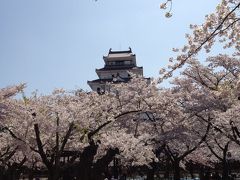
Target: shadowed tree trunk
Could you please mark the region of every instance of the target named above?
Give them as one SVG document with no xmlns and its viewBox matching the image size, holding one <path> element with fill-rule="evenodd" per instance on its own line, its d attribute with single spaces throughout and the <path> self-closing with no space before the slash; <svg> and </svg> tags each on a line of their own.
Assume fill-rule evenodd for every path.
<svg viewBox="0 0 240 180">
<path fill-rule="evenodd" d="M 177 159 L 173 162 L 174 174 L 174 180 L 180 180 L 180 161 L 181 160 Z"/>
<path fill-rule="evenodd" d="M 150 164 L 151 168 L 147 167 L 147 180 L 154 180 L 154 176 L 156 168 L 156 166 L 157 166 L 155 162 L 151 162 Z"/>
<path fill-rule="evenodd" d="M 105 155 L 101 158 L 97 160 L 95 164 L 93 165 L 92 174 L 93 176 L 91 180 L 103 180 L 105 177 L 105 172 L 109 171 L 108 170 L 108 166 L 111 161 L 113 161 L 114 157 L 118 154 L 119 154 L 119 149 L 117 148 L 113 148 L 115 149 L 110 148 L 109 150 L 108 148 L 106 155 Z"/>
<path fill-rule="evenodd" d="M 147 180 L 154 180 L 154 168 L 149 168 L 147 171 Z"/>
<path fill-rule="evenodd" d="M 22 172 L 23 165 L 26 161 L 26 157 L 24 157 L 24 159 L 19 163 L 14 163 L 16 162 L 12 163 L 14 164 L 8 165 L 8 169 L 6 171 L 6 175 L 4 179 L 5 180 L 15 180 L 20 179 L 20 176 Z"/>
<path fill-rule="evenodd" d="M 89 132 L 88 135 L 89 146 L 85 147 L 83 151 L 80 156 L 80 161 L 77 168 L 78 170 L 77 179 L 82 180 L 90 180 L 91 174 L 92 173 L 91 170 L 93 166 L 93 164 L 94 156 L 96 155 L 98 147 L 98 144 L 96 144 L 101 142 L 99 142 L 95 143 L 93 139 L 92 139 L 94 135 L 98 133 L 101 129 L 110 123 L 111 123 L 111 121 L 107 121 L 94 130 Z"/>
<path fill-rule="evenodd" d="M 84 149 L 80 156 L 80 161 L 77 166 L 78 172 L 77 179 L 80 180 L 89 180 L 91 175 L 91 168 L 93 165 L 94 156 L 96 155 L 98 147 L 98 145 L 92 140 L 90 143 L 90 145 L 84 148 Z"/>
</svg>

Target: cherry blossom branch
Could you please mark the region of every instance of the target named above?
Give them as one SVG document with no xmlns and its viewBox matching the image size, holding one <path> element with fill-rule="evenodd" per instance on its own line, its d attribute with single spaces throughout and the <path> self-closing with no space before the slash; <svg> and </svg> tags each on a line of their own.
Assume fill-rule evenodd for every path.
<svg viewBox="0 0 240 180">
<path fill-rule="evenodd" d="M 201 119 L 205 122 L 209 123 L 213 128 L 214 130 L 220 133 L 221 133 L 231 140 L 235 142 L 240 145 L 240 141 L 235 137 L 234 132 L 233 135 L 229 134 L 230 133 L 225 132 L 219 127 L 216 125 L 215 125 L 211 122 L 209 121 L 212 119 L 208 119 L 208 120 L 203 117 L 200 115 L 196 113 L 195 115 Z M 232 127 L 231 123 L 230 121 L 230 124 Z"/>
<path fill-rule="evenodd" d="M 211 34 L 202 42 L 200 44 L 197 48 L 192 51 L 189 51 L 186 57 L 181 60 L 180 63 L 175 66 L 172 67 L 170 71 L 166 72 L 161 79 L 165 79 L 169 77 L 175 70 L 183 66 L 193 55 L 197 54 L 204 45 L 211 40 L 218 34 L 223 32 L 229 28 L 229 27 L 233 26 L 236 22 L 240 21 L 240 18 L 238 18 L 236 19 L 225 28 L 221 30 L 222 27 L 225 22 L 236 10 L 237 9 L 240 7 L 240 3 L 238 3 L 222 20 Z M 216 31 L 220 30 L 219 31 L 219 32 Z"/>
<path fill-rule="evenodd" d="M 16 134 L 15 136 L 15 133 L 7 127 L 4 127 L 3 130 L 7 130 L 13 138 L 22 142 L 26 144 L 26 142 L 20 138 L 19 137 L 18 138 Z M 35 150 L 33 148 L 30 149 Z"/>
<path fill-rule="evenodd" d="M 187 147 L 187 150 L 181 155 L 180 156 L 177 152 L 176 154 L 173 152 L 172 151 L 168 145 L 166 145 L 165 151 L 171 159 L 172 161 L 179 162 L 181 161 L 187 156 L 197 149 L 202 143 L 206 141 L 207 136 L 210 130 L 211 125 L 210 124 L 209 122 L 206 130 L 206 131 L 201 139 L 195 146 L 190 149 L 190 147 Z"/>
<path fill-rule="evenodd" d="M 165 17 L 169 18 L 173 15 L 171 13 L 172 7 L 172 3 L 173 5 L 172 0 L 168 0 L 164 3 L 160 4 L 160 9 L 167 9 L 167 4 L 170 3 L 170 5 L 169 10 L 165 13 Z"/>
<path fill-rule="evenodd" d="M 239 4 L 235 6 L 237 7 L 235 7 L 225 16 L 221 22 L 211 34 L 207 37 L 205 41 L 202 42 L 198 48 L 185 59 L 185 61 L 189 59 L 192 55 L 196 53 L 201 49 L 204 44 L 210 40 L 215 36 L 217 31 L 222 28 L 222 26 L 224 23 L 228 18 L 236 9 L 240 7 L 240 3 L 237 3 Z M 235 23 L 240 20 L 240 19 L 238 19 L 236 20 L 225 28 L 224 30 L 228 29 L 231 26 Z"/>
<path fill-rule="evenodd" d="M 21 168 L 27 160 L 27 157 L 25 155 L 24 158 L 19 162 L 21 163 L 17 163 L 17 169 Z"/>
<path fill-rule="evenodd" d="M 214 140 L 214 141 L 221 150 L 225 150 L 224 149 L 219 143 L 215 137 Z"/>
<path fill-rule="evenodd" d="M 1 158 L 5 156 L 7 157 L 4 158 L 0 160 L 4 163 L 11 159 L 11 157 L 13 157 L 16 152 L 18 148 L 19 147 L 14 148 L 14 150 L 12 150 L 9 154 L 10 147 L 8 147 L 5 153 L 1 155 Z"/>
<path fill-rule="evenodd" d="M 213 149 L 209 144 L 208 142 L 205 142 L 208 148 L 214 156 L 220 160 L 221 161 L 223 161 L 223 157 L 222 159 Z"/>
<path fill-rule="evenodd" d="M 0 155 L 0 159 L 9 153 L 10 147 L 8 146 L 6 150 L 3 154 Z"/>
<path fill-rule="evenodd" d="M 204 135 L 201 139 L 196 146 L 191 149 L 187 151 L 181 156 L 178 158 L 183 159 L 188 155 L 194 151 L 204 142 L 205 142 L 206 139 L 209 132 L 211 126 L 209 122 L 206 130 L 206 131 Z"/>
</svg>

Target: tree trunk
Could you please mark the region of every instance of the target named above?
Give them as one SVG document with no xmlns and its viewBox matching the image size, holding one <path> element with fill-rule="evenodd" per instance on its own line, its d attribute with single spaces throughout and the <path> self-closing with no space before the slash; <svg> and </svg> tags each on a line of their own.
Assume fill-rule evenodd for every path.
<svg viewBox="0 0 240 180">
<path fill-rule="evenodd" d="M 62 172 L 62 180 L 73 180 L 75 178 L 76 174 L 76 167 L 72 165 L 72 166 L 69 167 L 64 169 Z"/>
<path fill-rule="evenodd" d="M 224 160 L 223 163 L 222 176 L 222 180 L 228 180 L 229 179 L 228 176 L 228 165 L 226 160 Z"/>
<path fill-rule="evenodd" d="M 210 172 L 207 171 L 204 176 L 204 180 L 210 180 Z"/>
<path fill-rule="evenodd" d="M 204 168 L 202 167 L 201 166 L 199 174 L 200 180 L 204 180 Z"/>
<path fill-rule="evenodd" d="M 58 180 L 60 175 L 59 168 L 53 167 L 52 169 L 48 169 L 48 180 Z"/>
<path fill-rule="evenodd" d="M 90 174 L 94 175 L 92 177 L 93 180 L 100 180 L 105 178 L 106 175 L 107 177 L 108 171 L 108 166 L 114 159 L 115 155 L 119 154 L 119 149 L 117 148 L 112 148 L 108 149 L 106 154 L 102 157 L 96 161 L 96 164 L 95 162 L 92 169 L 92 173 Z"/>
<path fill-rule="evenodd" d="M 188 170 L 190 174 L 192 179 L 195 179 L 194 173 L 194 169 L 193 164 L 191 161 L 188 165 Z"/>
<path fill-rule="evenodd" d="M 154 180 L 154 168 L 150 169 L 150 167 L 147 172 L 147 180 Z"/>
<path fill-rule="evenodd" d="M 179 160 L 175 160 L 173 164 L 174 168 L 174 180 L 180 180 L 180 169 L 179 162 L 180 164 Z"/>
<path fill-rule="evenodd" d="M 170 165 L 171 167 L 170 163 L 171 164 L 169 159 L 167 159 L 166 164 L 164 175 L 165 180 L 166 179 L 169 179 L 170 177 Z"/>
<path fill-rule="evenodd" d="M 91 169 L 93 164 L 94 156 L 96 155 L 98 147 L 97 143 L 96 145 L 93 141 L 91 142 L 90 142 L 89 146 L 85 147 L 81 155 L 80 156 L 80 162 L 78 164 L 78 170 L 77 179 L 80 180 L 89 180 L 91 175 Z"/>
<path fill-rule="evenodd" d="M 119 160 L 115 158 L 112 160 L 114 161 L 113 170 L 113 177 L 116 179 L 118 179 L 119 175 Z"/>
<path fill-rule="evenodd" d="M 20 178 L 21 172 L 19 169 L 18 170 L 15 164 L 12 165 L 12 166 L 7 169 L 7 179 L 10 180 L 15 180 Z"/>
</svg>

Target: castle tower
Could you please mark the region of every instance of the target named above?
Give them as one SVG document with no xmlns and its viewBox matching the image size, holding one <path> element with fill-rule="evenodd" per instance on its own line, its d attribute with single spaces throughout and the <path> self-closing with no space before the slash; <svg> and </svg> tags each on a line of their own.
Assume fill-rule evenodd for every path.
<svg viewBox="0 0 240 180">
<path fill-rule="evenodd" d="M 96 72 L 99 78 L 95 80 L 87 82 L 93 91 L 102 92 L 106 92 L 104 91 L 108 90 L 106 84 L 108 82 L 118 83 L 123 82 L 127 83 L 130 79 L 130 73 L 143 76 L 143 67 L 138 67 L 136 63 L 136 55 L 132 53 L 132 51 L 130 47 L 129 50 L 125 51 L 112 51 L 112 49 L 110 49 L 108 54 L 107 56 L 103 56 L 103 59 L 105 63 L 104 67 L 100 69 L 96 69 Z"/>
</svg>

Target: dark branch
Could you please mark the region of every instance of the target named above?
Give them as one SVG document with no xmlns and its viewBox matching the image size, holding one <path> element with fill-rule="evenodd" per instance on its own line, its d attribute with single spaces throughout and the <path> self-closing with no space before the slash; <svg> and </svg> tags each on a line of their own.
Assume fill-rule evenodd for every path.
<svg viewBox="0 0 240 180">
<path fill-rule="evenodd" d="M 125 115 L 133 113 L 141 112 L 141 110 L 132 110 L 134 111 L 130 111 L 124 112 L 114 117 L 114 119 L 117 119 Z"/>
<path fill-rule="evenodd" d="M 187 151 L 181 156 L 179 158 L 181 161 L 183 159 L 188 155 L 194 151 L 205 141 L 206 141 L 207 136 L 209 132 L 211 125 L 209 122 L 206 130 L 206 131 L 204 135 L 201 139 L 197 144 L 196 146 L 195 146 L 191 149 Z"/>
<path fill-rule="evenodd" d="M 108 121 L 106 122 L 98 127 L 98 128 L 88 133 L 88 139 L 91 140 L 92 139 L 92 135 L 93 136 L 97 133 L 104 127 L 113 121 Z"/>
<path fill-rule="evenodd" d="M 64 137 L 60 150 L 60 153 L 62 153 L 68 140 L 71 135 L 72 130 L 73 132 L 74 127 L 74 123 L 72 123 L 74 122 L 70 123 L 69 128 L 65 136 Z"/>
<path fill-rule="evenodd" d="M 214 156 L 220 160 L 221 161 L 223 161 L 223 157 L 222 159 L 213 149 L 209 144 L 207 141 L 206 144 L 208 148 Z"/>
<path fill-rule="evenodd" d="M 40 133 L 39 129 L 38 124 L 34 124 L 34 128 L 36 137 L 37 147 L 38 145 L 38 150 L 43 162 L 48 168 L 49 170 L 52 166 L 47 158 L 47 156 L 43 149 L 43 145 L 40 137 Z"/>
</svg>

